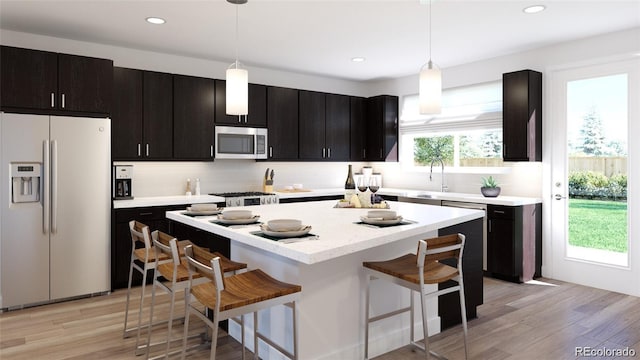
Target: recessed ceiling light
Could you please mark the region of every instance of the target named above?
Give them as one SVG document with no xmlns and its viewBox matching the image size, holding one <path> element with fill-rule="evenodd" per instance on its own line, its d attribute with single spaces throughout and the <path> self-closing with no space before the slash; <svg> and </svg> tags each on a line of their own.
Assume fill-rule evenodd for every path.
<svg viewBox="0 0 640 360">
<path fill-rule="evenodd" d="M 350 60 L 353 62 L 364 62 L 365 60 L 365 58 L 363 57 L 354 57 Z"/>
<path fill-rule="evenodd" d="M 523 12 L 530 14 L 532 14 L 540 12 L 544 10 L 545 10 L 546 7 L 543 5 L 532 5 L 534 6 L 530 6 L 523 9 Z"/>
<path fill-rule="evenodd" d="M 147 16 L 146 21 L 152 24 L 157 24 L 155 25 L 164 24 L 166 21 L 164 19 L 157 17 L 148 17 Z"/>
</svg>

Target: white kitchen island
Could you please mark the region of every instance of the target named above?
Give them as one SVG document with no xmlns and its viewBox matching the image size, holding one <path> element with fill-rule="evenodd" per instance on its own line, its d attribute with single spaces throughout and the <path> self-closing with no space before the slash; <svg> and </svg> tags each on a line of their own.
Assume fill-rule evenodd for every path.
<svg viewBox="0 0 640 360">
<path fill-rule="evenodd" d="M 304 225 L 310 225 L 317 239 L 286 243 L 270 240 L 251 233 L 261 230 L 258 225 L 226 227 L 210 222 L 217 217 L 189 217 L 178 211 L 167 212 L 167 218 L 231 239 L 231 259 L 248 263 L 249 269 L 260 268 L 275 278 L 302 286 L 301 300 L 297 302 L 297 317 L 299 359 L 358 359 L 363 357 L 365 280 L 362 268 L 362 261 L 388 259 L 416 251 L 418 239 L 437 236 L 440 229 L 484 217 L 483 211 L 407 203 L 390 202 L 391 208 L 412 224 L 387 227 L 357 224 L 361 215 L 366 215 L 367 209 L 334 208 L 336 201 L 309 202 L 245 207 L 261 217 L 260 222 L 285 218 L 301 219 Z M 378 322 L 370 327 L 370 354 L 374 356 L 407 344 L 409 335 L 409 317 L 405 315 Z M 260 328 L 288 349 L 292 348 L 290 309 L 280 307 L 260 313 Z M 409 304 L 409 292 L 394 285 L 373 283 L 371 305 L 373 314 Z M 429 332 L 433 334 L 440 331 L 436 298 L 430 303 Z M 260 352 L 263 359 L 281 359 L 277 352 L 268 350 L 263 343 Z M 252 348 L 252 324 L 248 323 L 247 344 Z M 238 338 L 240 332 L 230 324 L 230 333 Z M 416 327 L 416 336 L 422 335 L 419 321 Z"/>
</svg>

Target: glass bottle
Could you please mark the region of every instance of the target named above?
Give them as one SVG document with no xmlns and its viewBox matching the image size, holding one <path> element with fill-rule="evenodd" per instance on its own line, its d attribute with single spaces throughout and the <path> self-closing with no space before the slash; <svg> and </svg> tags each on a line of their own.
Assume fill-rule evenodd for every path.
<svg viewBox="0 0 640 360">
<path fill-rule="evenodd" d="M 348 174 L 347 178 L 345 182 L 345 199 L 350 200 L 352 196 L 356 193 L 355 188 L 356 190 L 356 185 L 354 179 L 352 169 L 352 165 L 348 165 Z"/>
</svg>

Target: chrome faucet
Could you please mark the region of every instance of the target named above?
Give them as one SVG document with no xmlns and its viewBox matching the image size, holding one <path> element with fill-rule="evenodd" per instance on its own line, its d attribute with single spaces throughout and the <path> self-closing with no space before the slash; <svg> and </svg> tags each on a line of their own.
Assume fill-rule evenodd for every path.
<svg viewBox="0 0 640 360">
<path fill-rule="evenodd" d="M 441 192 L 447 192 L 449 188 L 445 185 L 444 164 L 443 160 L 439 157 L 436 158 L 432 159 L 431 163 L 430 174 L 430 178 L 429 176 L 430 181 L 433 181 L 432 174 L 433 176 L 433 168 L 434 162 L 435 162 L 439 161 L 441 165 Z"/>
</svg>

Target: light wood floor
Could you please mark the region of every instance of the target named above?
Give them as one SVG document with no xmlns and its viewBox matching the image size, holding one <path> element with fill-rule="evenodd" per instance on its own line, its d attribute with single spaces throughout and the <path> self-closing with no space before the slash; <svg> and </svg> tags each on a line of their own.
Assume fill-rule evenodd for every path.
<svg viewBox="0 0 640 360">
<path fill-rule="evenodd" d="M 575 359 L 575 347 L 619 349 L 630 348 L 636 351 L 636 358 L 640 357 L 640 298 L 541 278 L 547 285 L 516 284 L 485 278 L 485 301 L 478 311 L 479 317 L 469 322 L 470 359 Z M 122 331 L 126 291 L 120 290 L 109 295 L 7 312 L 0 314 L 0 356 L 1 360 L 26 359 L 142 359 L 134 355 L 135 338 L 122 339 Z M 432 337 L 432 348 L 451 359 L 463 359 L 462 332 L 459 326 Z M 218 360 L 240 360 L 240 344 L 222 332 L 218 342 Z M 380 356 L 378 360 L 423 359 L 424 353 L 405 347 Z M 189 359 L 208 359 L 209 349 L 204 349 L 190 355 Z M 166 295 L 162 295 L 157 309 L 160 314 L 167 310 Z M 176 337 L 183 328 L 176 325 Z M 162 332 L 155 331 L 158 335 L 158 341 Z"/>
</svg>

